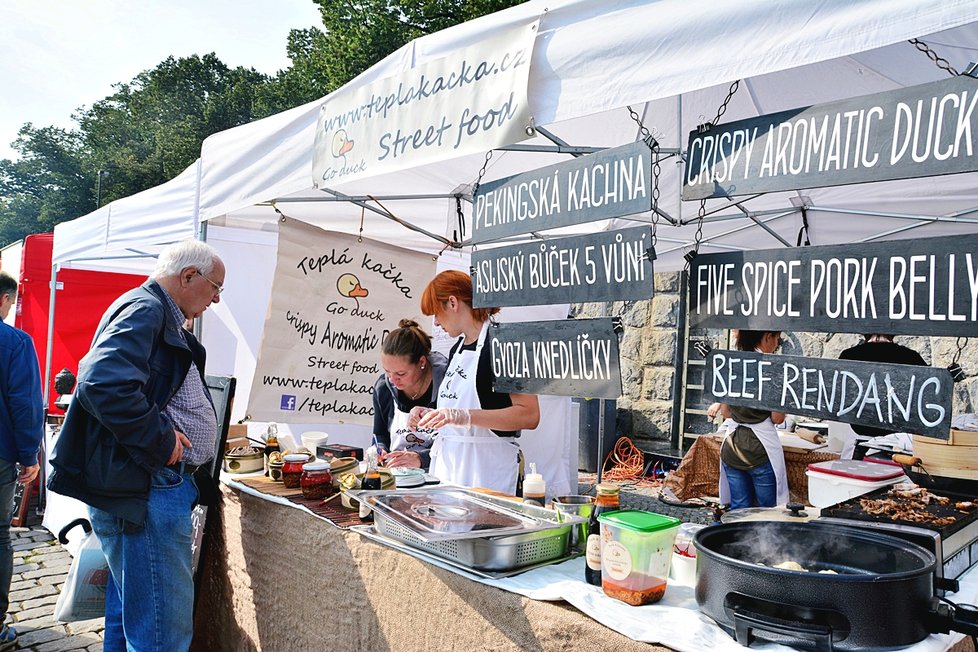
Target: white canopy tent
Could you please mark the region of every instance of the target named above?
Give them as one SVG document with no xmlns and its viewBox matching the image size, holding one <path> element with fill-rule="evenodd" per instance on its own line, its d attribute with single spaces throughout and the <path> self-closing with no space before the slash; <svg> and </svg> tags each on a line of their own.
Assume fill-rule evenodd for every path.
<svg viewBox="0 0 978 652">
<path fill-rule="evenodd" d="M 960 70 L 978 58 L 978 3 L 971 0 L 935 3 L 916 0 L 827 0 L 806 3 L 765 0 L 731 3 L 696 1 L 534 1 L 411 42 L 324 100 L 454 53 L 532 19 L 541 19 L 531 61 L 529 103 L 541 136 L 493 154 L 484 178 L 488 181 L 567 159 L 571 154 L 633 142 L 642 134 L 625 107 L 630 105 L 667 153 L 680 153 L 695 126 L 714 119 L 732 81 L 744 80 L 727 106 L 721 122 L 915 85 L 948 76 L 906 40 L 919 37 Z M 364 234 L 381 239 L 394 238 L 410 247 L 440 252 L 442 243 L 370 212 L 385 212 L 435 235 L 448 236 L 456 224 L 455 196 L 462 196 L 468 214 L 469 193 L 485 160 L 484 152 L 315 190 L 311 176 L 317 102 L 212 136 L 203 143 L 200 216 L 214 224 L 274 230 L 277 209 L 288 216 L 352 233 L 360 228 L 360 208 L 343 197 L 361 200 L 367 207 Z M 795 243 L 805 206 L 813 245 L 974 231 L 972 212 L 978 205 L 974 174 L 767 194 L 735 204 L 723 199 L 708 200 L 703 250 L 771 248 Z M 658 271 L 682 269 L 682 254 L 693 242 L 698 204 L 680 202 L 680 157 L 673 155 L 662 163 Z M 612 224 L 589 224 L 562 232 L 585 232 L 652 219 L 646 214 Z M 564 153 L 538 151 L 563 145 Z"/>
<path fill-rule="evenodd" d="M 238 375 L 240 397 L 248 393 L 274 269 L 277 221 L 281 214 L 333 230 L 363 235 L 423 251 L 442 252 L 458 225 L 457 206 L 468 216 L 471 189 L 487 159 L 485 152 L 445 159 L 315 190 L 312 175 L 316 122 L 322 103 L 462 50 L 539 19 L 531 60 L 528 97 L 538 136 L 492 152 L 483 181 L 497 179 L 599 149 L 637 141 L 644 133 L 625 107 L 630 106 L 667 155 L 661 166 L 657 272 L 683 268 L 682 254 L 693 245 L 698 205 L 680 201 L 681 154 L 691 129 L 715 118 L 733 80 L 742 80 L 720 123 L 933 81 L 948 75 L 906 40 L 919 37 L 959 70 L 978 58 L 978 0 L 823 0 L 808 2 L 770 0 L 718 3 L 707 0 L 532 0 L 524 4 L 413 41 L 326 98 L 210 137 L 203 143 L 192 212 L 183 212 L 189 186 L 174 194 L 148 191 L 132 197 L 127 237 L 106 235 L 120 225 L 116 202 L 55 231 L 55 263 L 114 257 L 117 251 L 146 251 L 197 232 L 198 221 L 211 225 L 207 237 L 228 259 L 228 291 L 204 320 L 211 372 Z M 806 216 L 813 245 L 974 232 L 978 176 L 972 174 L 775 193 L 736 202 L 720 199 L 706 201 L 702 251 L 793 246 Z M 652 222 L 651 214 L 562 229 L 560 235 Z M 239 400 L 233 417 L 243 417 L 245 405 Z M 161 215 L 179 218 L 163 229 Z"/>
</svg>

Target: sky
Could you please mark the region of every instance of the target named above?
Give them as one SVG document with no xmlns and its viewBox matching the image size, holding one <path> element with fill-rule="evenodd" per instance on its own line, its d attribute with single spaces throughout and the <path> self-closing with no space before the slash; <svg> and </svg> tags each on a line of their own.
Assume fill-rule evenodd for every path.
<svg viewBox="0 0 978 652">
<path fill-rule="evenodd" d="M 168 56 L 182 57 L 213 52 L 229 67 L 245 66 L 270 75 L 291 65 L 286 52 L 288 32 L 294 28 L 323 27 L 318 6 L 311 0 L 1 0 L 0 5 L 0 159 L 18 157 L 9 145 L 25 122 L 38 127 L 53 126 L 76 130 L 72 116 L 81 106 L 88 107 L 113 92 L 112 84 L 131 81 L 136 74 L 155 67 Z"/>
</svg>

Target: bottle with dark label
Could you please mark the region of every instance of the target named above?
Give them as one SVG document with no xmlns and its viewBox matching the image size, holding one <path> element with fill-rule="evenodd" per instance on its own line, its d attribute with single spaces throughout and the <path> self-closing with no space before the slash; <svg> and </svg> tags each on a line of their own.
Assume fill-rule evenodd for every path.
<svg viewBox="0 0 978 652">
<path fill-rule="evenodd" d="M 588 521 L 586 548 L 585 580 L 589 583 L 597 586 L 601 586 L 601 555 L 600 524 L 596 518 L 600 513 L 619 510 L 619 487 L 613 484 L 601 483 L 596 486 L 596 500 Z"/>
<path fill-rule="evenodd" d="M 272 452 L 279 452 L 280 448 L 277 436 L 277 424 L 271 421 L 268 426 L 265 439 L 264 458 L 264 466 L 265 476 L 269 475 L 269 457 Z"/>
<path fill-rule="evenodd" d="M 378 470 L 376 449 L 370 448 L 366 454 L 367 463 L 365 473 L 361 482 L 361 489 L 366 490 L 380 490 L 382 487 L 382 480 Z M 373 511 L 368 505 L 366 501 L 361 501 L 359 508 L 359 516 L 362 521 L 373 521 Z"/>
</svg>

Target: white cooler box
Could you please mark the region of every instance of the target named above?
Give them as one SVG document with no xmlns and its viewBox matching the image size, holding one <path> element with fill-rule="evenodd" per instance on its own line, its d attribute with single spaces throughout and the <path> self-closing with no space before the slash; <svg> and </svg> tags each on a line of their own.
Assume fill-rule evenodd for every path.
<svg viewBox="0 0 978 652">
<path fill-rule="evenodd" d="M 840 459 L 810 464 L 807 468 L 809 502 L 816 507 L 827 507 L 881 488 L 907 480 L 901 467 L 885 463 L 856 460 L 844 460 Z"/>
</svg>

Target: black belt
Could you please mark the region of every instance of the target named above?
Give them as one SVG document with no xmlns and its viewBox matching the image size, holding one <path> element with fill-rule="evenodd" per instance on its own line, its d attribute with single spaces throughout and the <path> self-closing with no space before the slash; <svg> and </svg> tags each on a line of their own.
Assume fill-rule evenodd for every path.
<svg viewBox="0 0 978 652">
<path fill-rule="evenodd" d="M 180 474 L 194 474 L 199 469 L 207 464 L 203 464 L 197 465 L 184 462 L 180 462 L 166 467 Z"/>
</svg>

